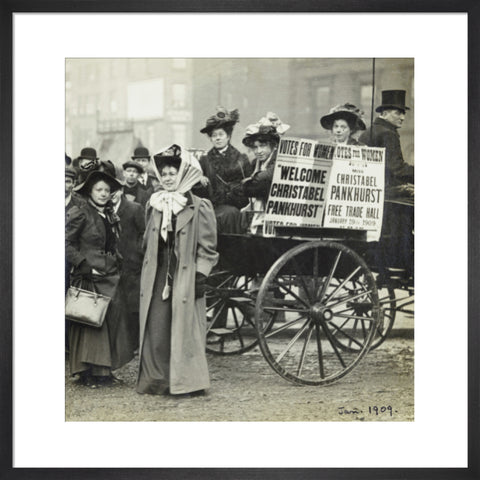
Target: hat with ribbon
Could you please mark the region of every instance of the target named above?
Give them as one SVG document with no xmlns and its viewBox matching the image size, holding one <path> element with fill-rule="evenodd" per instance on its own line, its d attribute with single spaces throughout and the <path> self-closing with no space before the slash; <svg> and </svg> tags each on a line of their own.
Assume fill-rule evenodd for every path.
<svg viewBox="0 0 480 480">
<path fill-rule="evenodd" d="M 154 160 L 155 166 L 160 174 L 162 168 L 166 166 L 172 166 L 179 169 L 182 160 L 181 155 L 181 147 L 175 144 L 165 149 L 154 155 Z"/>
<path fill-rule="evenodd" d="M 346 121 L 352 131 L 365 130 L 366 126 L 362 119 L 364 112 L 354 105 L 350 103 L 346 103 L 344 104 L 338 105 L 332 108 L 328 114 L 320 118 L 320 125 L 327 130 L 332 130 L 334 121 L 338 119 L 342 119 Z"/>
<path fill-rule="evenodd" d="M 410 108 L 405 105 L 406 90 L 386 90 L 382 92 L 382 104 L 375 109 L 375 111 L 380 113 L 385 110 L 390 109 L 396 109 L 401 110 L 404 112 Z"/>
<path fill-rule="evenodd" d="M 214 129 L 221 128 L 233 127 L 239 120 L 239 115 L 238 108 L 230 111 L 221 106 L 216 106 L 216 113 L 207 119 L 205 127 L 200 130 L 201 133 L 207 134 L 211 133 Z"/>
<path fill-rule="evenodd" d="M 122 167 L 124 171 L 125 170 L 128 168 L 132 168 L 136 169 L 139 173 L 139 174 L 143 174 L 144 172 L 144 170 L 142 166 L 136 162 L 132 161 L 128 161 L 124 163 L 123 163 Z"/>
<path fill-rule="evenodd" d="M 248 147 L 252 147 L 255 141 L 268 142 L 273 142 L 278 143 L 281 135 L 283 135 L 291 126 L 283 123 L 276 114 L 272 112 L 268 112 L 265 117 L 262 117 L 257 123 L 247 126 L 245 133 L 245 137 L 242 139 L 242 143 Z"/>
<path fill-rule="evenodd" d="M 135 149 L 132 157 L 132 160 L 143 158 L 151 159 L 150 158 L 149 150 L 146 148 L 141 146 L 136 148 Z"/>
<path fill-rule="evenodd" d="M 89 173 L 85 181 L 73 189 L 80 194 L 86 196 L 90 193 L 90 190 L 92 186 L 100 181 L 103 181 L 109 185 L 112 193 L 119 189 L 123 186 L 113 177 L 107 173 L 99 170 L 96 170 Z"/>
</svg>

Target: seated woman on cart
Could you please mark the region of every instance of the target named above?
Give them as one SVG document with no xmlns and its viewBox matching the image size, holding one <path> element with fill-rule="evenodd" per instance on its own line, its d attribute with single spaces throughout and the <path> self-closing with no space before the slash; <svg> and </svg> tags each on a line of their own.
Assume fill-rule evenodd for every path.
<svg viewBox="0 0 480 480">
<path fill-rule="evenodd" d="M 244 233 L 245 229 L 242 223 L 242 216 L 240 210 L 248 204 L 248 198 L 243 194 L 241 180 L 251 175 L 253 169 L 246 155 L 240 152 L 230 144 L 234 126 L 239 120 L 238 110 L 227 111 L 224 107 L 217 107 L 217 112 L 206 120 L 206 126 L 199 131 L 208 136 L 213 146 L 200 160 L 203 176 L 198 184 L 194 187 L 193 192 L 198 196 L 210 199 L 214 207 L 218 233 Z"/>
<path fill-rule="evenodd" d="M 255 124 L 249 125 L 246 130 L 245 136 L 242 141 L 243 144 L 251 149 L 255 156 L 253 174 L 242 181 L 244 194 L 250 198 L 250 203 L 243 209 L 244 213 L 253 212 L 253 217 L 250 226 L 250 232 L 256 234 L 263 234 L 263 228 L 265 207 L 273 177 L 274 168 L 278 145 L 281 137 L 291 126 L 283 124 L 276 114 L 269 112 L 263 117 Z"/>
</svg>

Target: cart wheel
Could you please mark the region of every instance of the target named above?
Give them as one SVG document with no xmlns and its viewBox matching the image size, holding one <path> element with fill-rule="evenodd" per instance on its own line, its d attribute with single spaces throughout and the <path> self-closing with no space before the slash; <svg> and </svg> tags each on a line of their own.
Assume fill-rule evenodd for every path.
<svg viewBox="0 0 480 480">
<path fill-rule="evenodd" d="M 225 355 L 240 354 L 253 348 L 258 342 L 254 321 L 254 300 L 251 295 L 252 277 L 231 275 L 227 272 L 216 272 L 209 277 L 206 296 L 207 306 L 207 328 L 206 351 L 213 354 Z"/>
<path fill-rule="evenodd" d="M 364 260 L 349 247 L 334 242 L 319 240 L 304 243 L 293 248 L 281 256 L 271 267 L 262 283 L 255 306 L 255 319 L 257 326 L 260 347 L 264 356 L 273 369 L 284 378 L 296 384 L 323 385 L 336 381 L 351 371 L 368 351 L 375 335 L 380 318 L 380 308 L 375 280 Z M 356 348 L 342 349 L 340 345 L 355 345 Z M 352 307 L 356 313 L 351 313 Z"/>
<path fill-rule="evenodd" d="M 393 327 L 396 315 L 396 311 L 395 292 L 393 288 L 389 287 L 383 287 L 378 290 L 380 313 L 379 321 L 377 325 L 376 333 L 369 350 L 375 349 L 383 343 L 389 335 Z M 362 348 L 357 343 L 340 335 L 334 335 L 334 338 L 340 348 L 345 351 L 358 351 Z M 356 316 L 365 316 L 366 312 L 368 314 L 360 303 L 348 304 L 349 309 L 344 313 Z M 365 282 L 360 283 L 356 280 L 351 282 L 351 290 L 355 291 L 359 288 L 365 288 Z M 355 328 L 359 328 L 359 319 L 353 322 Z M 334 281 L 331 283 L 335 285 Z"/>
</svg>

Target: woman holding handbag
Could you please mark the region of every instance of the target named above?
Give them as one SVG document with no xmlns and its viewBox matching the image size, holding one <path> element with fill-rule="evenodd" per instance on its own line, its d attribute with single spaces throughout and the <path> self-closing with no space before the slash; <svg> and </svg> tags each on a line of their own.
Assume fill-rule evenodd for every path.
<svg viewBox="0 0 480 480">
<path fill-rule="evenodd" d="M 216 249 L 217 233 L 215 215 L 211 202 L 191 194 L 190 190 L 199 180 L 202 175 L 198 162 L 181 158 L 181 148 L 177 145 L 173 145 L 154 156 L 154 165 L 163 190 L 152 195 L 147 206 L 147 222 L 144 240 L 145 252 L 141 278 L 140 309 L 140 359 L 137 392 L 147 394 L 186 394 L 204 391 L 210 385 L 206 354 L 206 309 L 204 292 L 206 279 L 219 258 Z"/>
<path fill-rule="evenodd" d="M 92 171 L 83 184 L 78 186 L 76 191 L 86 199 L 86 205 L 72 208 L 66 225 L 66 258 L 73 266 L 71 280 L 72 285 L 110 297 L 111 301 L 102 327 L 94 327 L 72 322 L 69 333 L 70 351 L 69 361 L 71 375 L 79 375 L 79 382 L 92 387 L 113 384 L 115 380 L 111 372 L 125 364 L 133 358 L 134 345 L 128 334 L 126 311 L 118 285 L 120 274 L 120 258 L 117 251 L 117 244 L 119 233 L 119 218 L 114 212 L 110 199 L 113 192 L 121 188 L 121 184 L 113 177 L 104 172 Z"/>
<path fill-rule="evenodd" d="M 208 118 L 205 126 L 200 131 L 208 136 L 212 144 L 212 148 L 205 155 L 200 158 L 200 162 L 204 176 L 200 179 L 200 184 L 195 187 L 194 193 L 202 197 L 209 198 L 213 204 L 219 233 L 244 233 L 247 229 L 242 223 L 242 217 L 240 210 L 248 204 L 248 199 L 243 193 L 241 181 L 252 173 L 253 169 L 246 154 L 241 153 L 230 143 L 234 126 L 239 120 L 238 110 L 227 111 L 224 107 L 217 107 L 217 112 Z"/>
</svg>

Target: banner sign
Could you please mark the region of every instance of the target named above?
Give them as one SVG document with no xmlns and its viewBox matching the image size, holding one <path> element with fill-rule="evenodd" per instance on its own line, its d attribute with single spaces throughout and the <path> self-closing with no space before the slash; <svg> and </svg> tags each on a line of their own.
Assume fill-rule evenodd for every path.
<svg viewBox="0 0 480 480">
<path fill-rule="evenodd" d="M 384 194 L 384 177 L 385 149 L 372 147 L 348 145 L 337 145 L 333 158 L 327 194 L 323 226 L 333 228 L 346 228 L 371 231 L 367 238 L 371 241 L 378 240 L 381 232 L 383 214 Z"/>
<path fill-rule="evenodd" d="M 327 192 L 327 187 L 335 146 L 323 145 L 311 140 L 291 137 L 293 138 L 282 138 L 279 145 L 270 193 L 266 206 L 265 225 L 270 227 L 272 225 L 308 227 L 321 227 Z"/>
<path fill-rule="evenodd" d="M 368 230 L 367 239 L 371 241 L 379 239 L 382 223 L 384 195 L 384 175 L 385 149 L 365 146 L 322 144 L 312 140 L 292 137 L 280 139 L 270 193 L 266 206 L 264 233 L 268 236 L 274 235 L 274 226 L 323 227 Z"/>
</svg>

